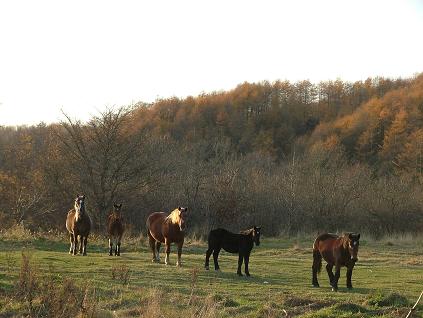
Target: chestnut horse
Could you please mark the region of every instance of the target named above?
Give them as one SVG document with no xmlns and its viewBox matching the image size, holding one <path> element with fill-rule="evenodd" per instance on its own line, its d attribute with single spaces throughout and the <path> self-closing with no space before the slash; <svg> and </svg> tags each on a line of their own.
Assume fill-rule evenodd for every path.
<svg viewBox="0 0 423 318">
<path fill-rule="evenodd" d="M 171 243 L 176 243 L 178 250 L 178 259 L 176 265 L 181 267 L 181 260 L 182 248 L 184 241 L 184 234 L 187 216 L 188 216 L 187 208 L 179 207 L 174 210 L 168 215 L 164 212 L 154 212 L 148 216 L 146 223 L 149 242 L 153 255 L 152 262 L 160 262 L 159 254 L 161 243 L 166 244 L 166 251 L 165 264 L 168 265 L 169 261 L 170 247 Z"/>
<path fill-rule="evenodd" d="M 77 254 L 78 240 L 78 235 L 80 238 L 79 254 L 87 255 L 86 251 L 87 239 L 91 229 L 91 220 L 85 209 L 85 195 L 78 195 L 75 200 L 74 208 L 69 211 L 67 215 L 66 223 L 66 227 L 70 235 L 70 248 L 69 253 L 75 255 Z"/>
<path fill-rule="evenodd" d="M 317 274 L 321 271 L 323 257 L 327 263 L 326 268 L 333 291 L 338 291 L 338 282 L 340 275 L 340 270 L 341 266 L 347 266 L 347 281 L 346 279 L 347 288 L 352 289 L 352 284 L 351 279 L 354 266 L 358 259 L 357 254 L 358 254 L 360 234 L 347 233 L 340 236 L 328 233 L 325 233 L 318 236 L 315 240 L 313 246 L 312 283 L 314 287 L 320 287 L 317 278 Z M 332 270 L 335 265 L 335 276 L 332 271 Z"/>
<path fill-rule="evenodd" d="M 113 242 L 115 242 L 115 246 L 114 255 L 116 256 L 120 256 L 120 251 L 121 241 L 124 231 L 124 225 L 121 210 L 122 204 L 113 204 L 113 211 L 109 214 L 108 219 L 108 225 L 109 247 L 109 255 L 112 256 L 113 254 Z"/>
</svg>

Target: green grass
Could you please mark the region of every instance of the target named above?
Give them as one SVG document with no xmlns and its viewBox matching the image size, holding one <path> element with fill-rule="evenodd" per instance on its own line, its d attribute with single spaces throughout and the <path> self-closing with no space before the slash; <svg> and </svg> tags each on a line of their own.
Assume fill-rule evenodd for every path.
<svg viewBox="0 0 423 318">
<path fill-rule="evenodd" d="M 109 257 L 107 253 L 107 242 L 98 237 L 88 243 L 88 257 L 72 256 L 67 253 L 69 247 L 65 239 L 57 236 L 15 239 L 6 236 L 0 237 L 0 317 L 26 316 L 30 311 L 28 301 L 18 295 L 18 283 L 21 271 L 22 251 L 30 257 L 30 264 L 37 280 L 41 282 L 48 281 L 50 288 L 58 290 L 51 298 L 66 299 L 66 279 L 71 279 L 82 295 L 89 298 L 90 303 L 95 305 L 95 316 L 106 317 L 256 317 L 404 317 L 417 298 L 423 288 L 423 241 L 407 239 L 396 241 L 367 241 L 363 239 L 360 246 L 359 259 L 353 274 L 353 291 L 345 288 L 345 269 L 341 270 L 339 292 L 335 293 L 331 291 L 324 268 L 319 276 L 320 288 L 311 288 L 311 251 L 312 239 L 264 238 L 260 247 L 254 247 L 250 260 L 251 278 L 236 276 L 237 256 L 222 252 L 219 259 L 221 272 L 203 270 L 205 244 L 200 242 L 188 242 L 184 247 L 182 258 L 183 268 L 175 268 L 176 254 L 173 246 L 170 266 L 151 263 L 151 257 L 144 240 L 133 239 L 122 242 L 122 257 Z M 33 307 L 42 306 L 39 294 L 46 292 L 39 289 L 36 294 Z M 421 304 L 413 317 L 423 317 L 423 308 Z"/>
</svg>

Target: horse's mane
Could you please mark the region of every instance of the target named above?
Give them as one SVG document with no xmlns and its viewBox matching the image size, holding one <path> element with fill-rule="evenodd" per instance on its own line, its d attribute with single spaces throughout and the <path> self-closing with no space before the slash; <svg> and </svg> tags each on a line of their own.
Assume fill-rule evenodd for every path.
<svg viewBox="0 0 423 318">
<path fill-rule="evenodd" d="M 122 219 L 122 215 L 121 214 L 114 211 L 113 211 L 111 212 L 110 213 L 108 217 L 110 221 L 112 219 L 116 220 L 120 220 Z"/>
<path fill-rule="evenodd" d="M 165 221 L 169 221 L 174 224 L 178 223 L 180 218 L 179 215 L 179 209 L 177 208 L 171 212 L 165 219 Z"/>
<path fill-rule="evenodd" d="M 253 233 L 254 229 L 255 228 L 250 228 L 252 229 L 248 229 L 246 230 L 240 231 L 240 234 L 245 235 L 251 235 Z"/>
<path fill-rule="evenodd" d="M 348 248 L 348 242 L 350 238 L 348 237 L 352 234 L 353 235 L 355 234 L 352 232 L 344 232 L 342 236 L 340 237 L 342 241 L 342 244 L 344 248 Z"/>
<path fill-rule="evenodd" d="M 325 233 L 320 235 L 319 234 L 318 239 L 321 241 L 323 241 L 327 239 L 334 239 L 339 238 L 339 236 L 335 234 L 331 233 Z"/>
</svg>

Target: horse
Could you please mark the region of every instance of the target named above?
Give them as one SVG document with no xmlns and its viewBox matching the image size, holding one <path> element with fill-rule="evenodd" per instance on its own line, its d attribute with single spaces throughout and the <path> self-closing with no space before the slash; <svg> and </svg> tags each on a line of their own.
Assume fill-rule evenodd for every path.
<svg viewBox="0 0 423 318">
<path fill-rule="evenodd" d="M 250 276 L 249 269 L 249 259 L 251 251 L 254 245 L 259 246 L 260 244 L 260 234 L 261 228 L 255 226 L 248 230 L 242 231 L 238 234 L 233 233 L 221 228 L 211 230 L 208 237 L 208 249 L 206 252 L 205 269 L 209 271 L 209 259 L 211 254 L 213 253 L 213 257 L 215 270 L 219 270 L 218 257 L 219 253 L 222 248 L 229 253 L 239 253 L 237 274 L 242 277 L 241 268 L 243 261 L 245 262 L 245 272 L 246 276 Z"/>
<path fill-rule="evenodd" d="M 148 216 L 146 223 L 149 242 L 153 256 L 152 262 L 160 263 L 160 258 L 159 254 L 161 243 L 166 244 L 166 251 L 165 264 L 168 265 L 169 261 L 170 247 L 171 243 L 176 243 L 178 250 L 178 258 L 176 266 L 181 266 L 181 261 L 182 247 L 184 242 L 184 238 L 186 223 L 188 216 L 188 208 L 184 207 L 178 207 L 169 214 L 168 215 L 164 212 L 154 212 Z"/>
<path fill-rule="evenodd" d="M 85 208 L 85 195 L 78 195 L 75 200 L 74 208 L 69 211 L 67 215 L 66 222 L 66 227 L 70 235 L 70 247 L 69 254 L 77 255 L 78 237 L 79 235 L 80 239 L 79 253 L 85 256 L 87 255 L 86 251 L 87 239 L 91 229 L 91 220 Z"/>
<path fill-rule="evenodd" d="M 113 256 L 113 241 L 115 242 L 115 246 L 114 255 L 116 256 L 120 256 L 121 239 L 125 229 L 124 226 L 121 210 L 122 204 L 113 204 L 113 211 L 109 214 L 108 219 L 108 224 L 109 248 L 109 256 Z"/>
<path fill-rule="evenodd" d="M 318 236 L 315 240 L 313 246 L 312 284 L 315 287 L 320 287 L 317 278 L 317 273 L 321 272 L 322 262 L 322 257 L 327 263 L 326 268 L 333 291 L 338 291 L 338 282 L 340 275 L 340 269 L 343 265 L 347 267 L 347 278 L 346 283 L 348 289 L 352 289 L 352 281 L 351 283 L 352 272 L 355 264 L 358 259 L 357 254 L 358 254 L 360 234 L 346 233 L 341 236 L 329 233 L 325 233 Z M 335 265 L 335 276 L 332 271 L 332 270 Z"/>
</svg>

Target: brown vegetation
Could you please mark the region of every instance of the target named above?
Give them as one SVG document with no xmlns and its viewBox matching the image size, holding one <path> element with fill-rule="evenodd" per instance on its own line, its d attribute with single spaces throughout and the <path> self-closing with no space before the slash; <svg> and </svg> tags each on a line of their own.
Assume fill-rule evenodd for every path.
<svg viewBox="0 0 423 318">
<path fill-rule="evenodd" d="M 351 83 L 338 80 L 315 84 L 305 81 L 295 83 L 281 82 L 244 83 L 229 92 L 216 92 L 195 97 L 161 99 L 152 104 L 139 104 L 131 108 L 109 109 L 92 118 L 87 124 L 66 117 L 63 123 L 28 127 L 0 127 L 0 221 L 5 228 L 18 223 L 29 229 L 52 228 L 63 229 L 63 218 L 75 193 L 85 193 L 95 229 L 103 233 L 107 213 L 115 201 L 125 202 L 125 221 L 136 233 L 142 229 L 147 215 L 152 211 L 171 210 L 174 206 L 187 205 L 192 212 L 189 229 L 203 235 L 212 228 L 231 223 L 234 230 L 261 223 L 269 234 L 343 230 L 343 224 L 336 220 L 348 219 L 348 231 L 369 231 L 375 235 L 422 232 L 423 226 L 422 205 L 423 146 L 423 74 L 411 79 L 391 79 L 377 78 Z"/>
</svg>

